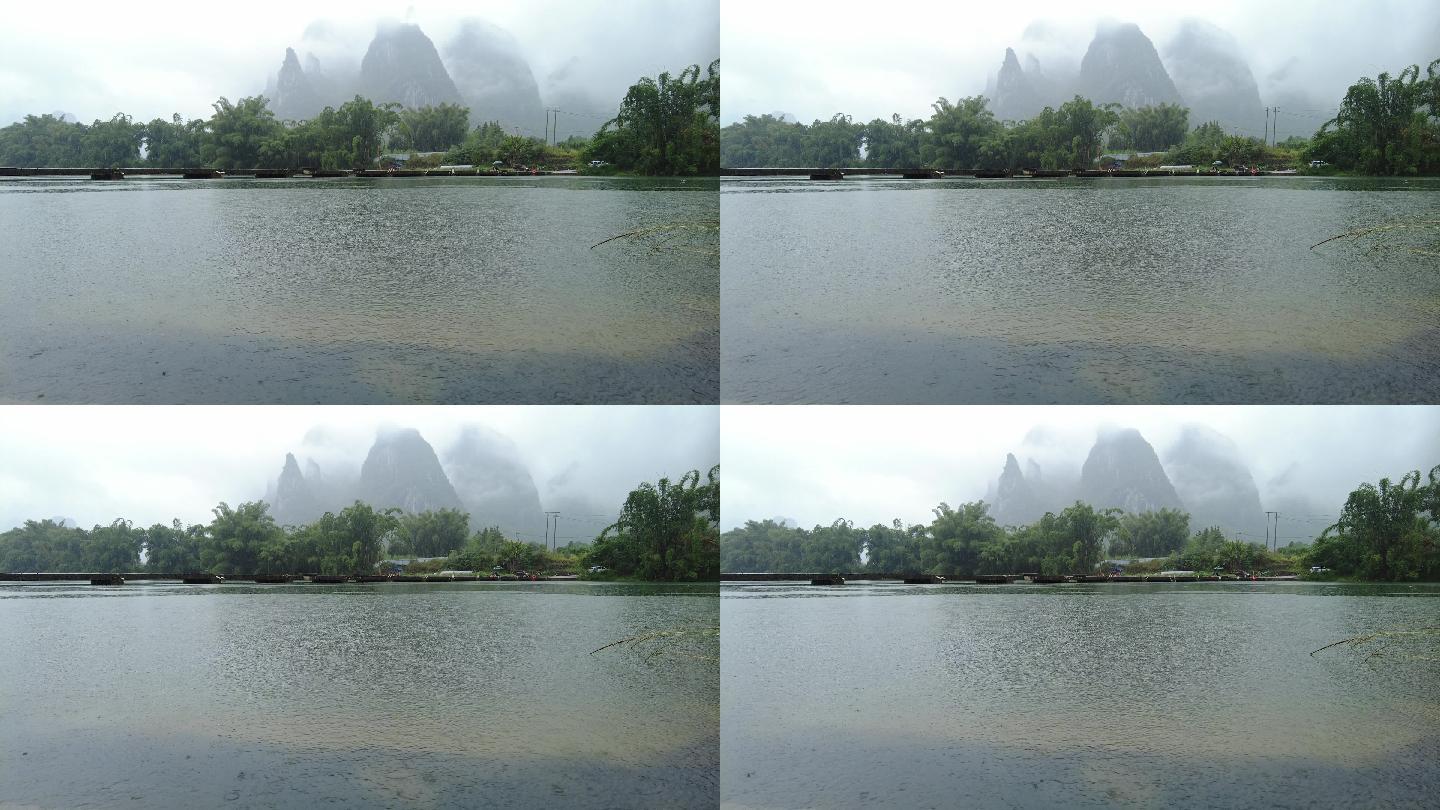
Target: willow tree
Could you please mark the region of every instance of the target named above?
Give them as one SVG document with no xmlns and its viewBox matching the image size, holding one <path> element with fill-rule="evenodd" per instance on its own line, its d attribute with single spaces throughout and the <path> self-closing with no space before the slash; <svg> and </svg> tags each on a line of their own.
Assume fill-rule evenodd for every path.
<svg viewBox="0 0 1440 810">
<path fill-rule="evenodd" d="M 1349 495 L 1337 522 L 1326 529 L 1318 541 L 1314 556 L 1334 561 L 1348 569 L 1341 572 L 1389 581 L 1397 577 L 1396 559 L 1412 540 L 1429 540 L 1433 549 L 1433 537 L 1424 537 L 1428 522 L 1422 513 L 1432 505 L 1439 467 L 1431 471 L 1429 486 L 1421 487 L 1421 472 L 1412 470 L 1395 483 L 1384 477 L 1377 484 L 1363 483 Z"/>
<path fill-rule="evenodd" d="M 268 505 L 262 501 L 241 504 L 233 508 L 223 502 L 213 509 L 214 518 L 201 545 L 201 562 L 206 570 L 220 574 L 254 573 L 260 570 L 261 550 L 285 535 L 268 512 Z"/>
<path fill-rule="evenodd" d="M 925 134 L 921 148 L 922 159 L 927 165 L 942 169 L 961 169 L 974 168 L 980 165 L 983 148 L 1000 132 L 1001 126 L 987 106 L 984 96 L 962 98 L 953 104 L 943 96 L 932 104 L 933 114 L 927 121 Z"/>
<path fill-rule="evenodd" d="M 1118 527 L 1120 510 L 1113 509 L 1097 510 L 1088 504 L 1078 502 L 1067 508 L 1058 515 L 1071 542 L 1076 573 L 1092 573 L 1100 561 L 1100 553 L 1106 537 Z"/>
<path fill-rule="evenodd" d="M 719 465 L 710 470 L 703 484 L 698 470 L 692 470 L 674 482 L 662 477 L 655 484 L 643 483 L 629 494 L 615 523 L 604 529 L 596 539 L 588 556 L 591 563 L 602 565 L 623 576 L 633 576 L 643 579 L 668 581 L 714 579 L 719 573 Z"/>
<path fill-rule="evenodd" d="M 260 165 L 262 145 L 281 131 L 281 125 L 267 106 L 267 101 L 262 95 L 242 99 L 233 103 L 223 96 L 212 105 L 214 113 L 206 123 L 206 133 L 201 145 L 201 156 L 206 164 L 221 169 L 249 169 Z"/>
<path fill-rule="evenodd" d="M 1371 174 L 1390 175 L 1440 169 L 1440 130 L 1433 121 L 1440 113 L 1440 58 L 1428 64 L 1423 80 L 1418 65 L 1407 66 L 1395 77 L 1384 71 L 1374 79 L 1363 77 L 1348 89 L 1335 118 L 1325 124 L 1317 135 L 1312 154 L 1346 169 L 1356 169 Z"/>
<path fill-rule="evenodd" d="M 698 64 L 687 67 L 675 76 L 663 71 L 657 78 L 643 77 L 629 89 L 615 118 L 604 123 L 593 139 L 587 153 L 592 159 L 605 160 L 622 170 L 651 175 L 686 175 L 719 173 L 719 114 L 720 92 L 719 59 L 703 71 Z"/>
<path fill-rule="evenodd" d="M 929 573 L 971 575 L 977 570 L 983 551 L 1003 538 L 1005 532 L 988 512 L 988 505 L 981 501 L 962 504 L 957 510 L 943 502 L 933 510 L 935 517 L 929 528 L 929 536 L 924 546 L 922 564 Z"/>
</svg>

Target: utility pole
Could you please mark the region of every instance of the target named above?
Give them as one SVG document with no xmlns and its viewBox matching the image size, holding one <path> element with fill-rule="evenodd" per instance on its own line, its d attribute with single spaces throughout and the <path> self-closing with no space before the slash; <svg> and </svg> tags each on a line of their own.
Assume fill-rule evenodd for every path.
<svg viewBox="0 0 1440 810">
<path fill-rule="evenodd" d="M 1278 146 L 1278 119 L 1279 107 L 1274 107 L 1274 124 L 1271 131 L 1272 137 L 1272 146 Z"/>
<path fill-rule="evenodd" d="M 1270 107 L 1265 107 L 1266 119 L 1263 142 L 1268 142 L 1270 133 Z"/>
<path fill-rule="evenodd" d="M 1266 511 L 1267 518 L 1266 527 L 1266 542 L 1265 546 L 1268 551 L 1271 545 L 1271 524 L 1272 516 L 1277 513 L 1270 511 Z"/>
<path fill-rule="evenodd" d="M 555 549 L 558 550 L 558 520 L 560 515 L 560 511 L 545 511 L 547 518 L 547 549 L 549 546 L 549 539 L 551 536 L 550 527 L 553 519 L 554 529 L 553 536 Z"/>
<path fill-rule="evenodd" d="M 1274 517 L 1275 550 L 1278 552 L 1278 521 L 1280 513 L 1277 511 L 1273 513 Z"/>
</svg>

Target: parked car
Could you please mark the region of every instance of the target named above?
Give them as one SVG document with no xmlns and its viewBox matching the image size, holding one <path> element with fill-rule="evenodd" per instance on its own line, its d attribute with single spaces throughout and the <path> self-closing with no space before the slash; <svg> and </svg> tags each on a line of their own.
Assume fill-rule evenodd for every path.
<svg viewBox="0 0 1440 810">
<path fill-rule="evenodd" d="M 593 160 L 589 162 L 589 166 L 597 168 L 602 167 L 608 165 L 608 163 L 604 161 L 600 160 Z"/>
<path fill-rule="evenodd" d="M 606 567 L 600 566 L 592 566 L 588 568 L 589 573 L 600 573 L 604 572 L 608 570 Z"/>
<path fill-rule="evenodd" d="M 1323 167 L 1329 165 L 1326 161 L 1320 160 L 1313 160 L 1308 163 L 1311 168 L 1318 168 Z"/>
</svg>

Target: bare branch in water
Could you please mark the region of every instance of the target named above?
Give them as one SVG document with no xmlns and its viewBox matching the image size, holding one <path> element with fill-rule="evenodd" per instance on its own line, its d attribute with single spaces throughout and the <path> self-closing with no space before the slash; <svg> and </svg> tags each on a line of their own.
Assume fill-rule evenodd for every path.
<svg viewBox="0 0 1440 810">
<path fill-rule="evenodd" d="M 633 229 L 613 236 L 591 245 L 591 249 L 620 240 L 630 240 L 658 253 L 664 249 L 699 253 L 705 255 L 719 254 L 716 242 L 720 227 L 718 219 L 710 220 L 684 221 Z"/>
<path fill-rule="evenodd" d="M 639 652 L 643 650 L 643 659 L 649 661 L 666 653 L 709 660 L 707 656 L 698 656 L 676 651 L 674 648 L 689 641 L 718 637 L 719 627 L 692 627 L 648 632 L 611 642 L 591 651 L 589 656 L 607 649 L 627 645 Z M 648 650 L 643 648 L 653 642 L 654 646 Z"/>
<path fill-rule="evenodd" d="M 1402 640 L 1414 640 L 1430 638 L 1440 643 L 1440 626 L 1435 626 L 1405 630 L 1383 631 L 1346 638 L 1323 646 L 1311 652 L 1311 656 L 1328 649 L 1343 645 L 1357 648 L 1375 641 L 1387 642 L 1383 647 L 1370 653 L 1368 657 L 1376 657 L 1384 654 L 1384 650 L 1388 649 L 1395 642 Z"/>
<path fill-rule="evenodd" d="M 1354 229 L 1338 234 L 1311 246 L 1312 250 L 1328 243 L 1340 240 L 1348 240 L 1356 242 L 1373 237 L 1404 232 L 1417 232 L 1421 235 L 1440 232 L 1440 219 L 1413 219 Z M 1440 240 L 1433 244 L 1421 246 L 1412 245 L 1408 246 L 1392 245 L 1385 241 L 1380 241 L 1371 247 L 1372 251 L 1384 248 L 1403 247 L 1415 254 L 1429 256 L 1440 256 Z"/>
</svg>

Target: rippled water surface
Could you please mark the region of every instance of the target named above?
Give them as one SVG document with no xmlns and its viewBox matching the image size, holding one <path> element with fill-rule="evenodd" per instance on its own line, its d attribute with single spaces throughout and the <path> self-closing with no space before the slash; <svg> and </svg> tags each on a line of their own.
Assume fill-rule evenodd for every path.
<svg viewBox="0 0 1440 810">
<path fill-rule="evenodd" d="M 0 806 L 43 807 L 525 807 L 714 807 L 718 800 L 718 689 L 715 586 L 457 583 L 453 585 L 293 586 L 190 586 L 145 584 L 105 590 L 85 585 L 0 585 Z M 605 644 L 649 631 L 688 633 L 632 650 L 628 644 L 589 654 Z"/>
<path fill-rule="evenodd" d="M 1434 216 L 1440 211 L 1440 180 L 1279 178 L 1031 179 L 1027 180 L 727 180 L 722 183 L 723 400 L 744 402 L 1048 403 L 1113 402 L 1432 402 L 1440 397 L 1440 259 L 1411 251 L 1437 238 L 1400 230 L 1372 239 L 1312 246 L 1347 230 Z"/>
<path fill-rule="evenodd" d="M 736 808 L 1173 807 L 1433 807 L 1440 792 L 1440 671 L 1434 635 L 1310 651 L 1359 634 L 1440 625 L 1440 585 L 1347 586 L 1300 583 L 1036 586 L 758 585 L 722 586 L 722 805 Z"/>
<path fill-rule="evenodd" d="M 719 283 L 716 244 L 672 244 L 657 252 L 628 238 L 590 247 L 629 230 L 716 219 L 717 183 L 712 179 L 621 179 L 540 177 L 295 180 L 19 180 L 0 183 L 0 278 L 0 401 L 185 403 L 438 402 L 715 402 L 718 397 Z"/>
</svg>

